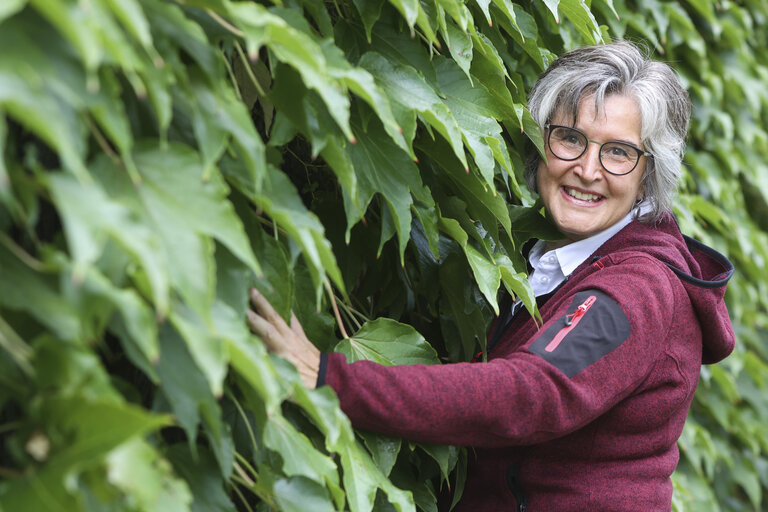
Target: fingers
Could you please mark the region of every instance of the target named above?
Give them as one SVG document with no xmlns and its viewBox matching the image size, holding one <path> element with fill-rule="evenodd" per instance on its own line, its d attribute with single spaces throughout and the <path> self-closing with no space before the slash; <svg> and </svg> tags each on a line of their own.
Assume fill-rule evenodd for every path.
<svg viewBox="0 0 768 512">
<path fill-rule="evenodd" d="M 275 326 L 253 311 L 246 311 L 248 322 L 253 332 L 260 337 L 270 351 L 277 351 L 281 348 L 280 337 Z"/>
<path fill-rule="evenodd" d="M 291 319 L 290 328 L 298 335 L 302 338 L 306 339 L 306 335 L 301 324 L 293 311 L 291 314 Z"/>
<path fill-rule="evenodd" d="M 250 291 L 251 302 L 259 315 L 274 326 L 279 331 L 286 332 L 290 330 L 290 329 L 277 311 L 272 306 L 268 301 L 256 288 L 252 288 Z"/>
</svg>

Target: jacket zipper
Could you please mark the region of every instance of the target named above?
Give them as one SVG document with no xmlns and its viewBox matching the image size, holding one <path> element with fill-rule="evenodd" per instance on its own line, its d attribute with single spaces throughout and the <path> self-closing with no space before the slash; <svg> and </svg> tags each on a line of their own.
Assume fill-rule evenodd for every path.
<svg viewBox="0 0 768 512">
<path fill-rule="evenodd" d="M 553 352 L 560 344 L 568 333 L 575 328 L 585 314 L 597 300 L 596 296 L 593 295 L 588 297 L 573 313 L 565 317 L 565 325 L 547 345 L 544 350 L 547 352 Z"/>
<path fill-rule="evenodd" d="M 522 489 L 519 478 L 519 466 L 513 465 L 507 469 L 507 483 L 508 487 L 514 496 L 518 506 L 518 512 L 526 512 L 527 506 L 527 499 Z"/>
</svg>

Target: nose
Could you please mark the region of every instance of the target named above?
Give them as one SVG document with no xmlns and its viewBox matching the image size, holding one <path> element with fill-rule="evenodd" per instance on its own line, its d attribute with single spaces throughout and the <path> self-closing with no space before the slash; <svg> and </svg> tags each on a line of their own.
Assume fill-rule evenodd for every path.
<svg viewBox="0 0 768 512">
<path fill-rule="evenodd" d="M 578 165 L 574 169 L 574 173 L 584 181 L 588 182 L 592 182 L 602 178 L 603 176 L 603 168 L 600 159 L 600 155 L 601 145 L 590 142 L 589 140 L 587 149 L 577 161 Z"/>
</svg>

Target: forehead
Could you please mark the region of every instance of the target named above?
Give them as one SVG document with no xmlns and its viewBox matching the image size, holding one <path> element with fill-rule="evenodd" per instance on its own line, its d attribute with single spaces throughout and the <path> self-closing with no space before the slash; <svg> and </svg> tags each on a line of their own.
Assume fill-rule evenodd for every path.
<svg viewBox="0 0 768 512">
<path fill-rule="evenodd" d="M 613 111 L 619 111 L 624 114 L 640 117 L 640 110 L 636 100 L 629 95 L 616 93 L 610 94 L 600 97 L 596 95 L 586 93 L 577 99 L 561 100 L 555 108 L 550 118 L 552 123 L 575 126 L 579 121 L 589 123 L 610 117 Z"/>
<path fill-rule="evenodd" d="M 620 140 L 638 145 L 641 141 L 641 113 L 636 101 L 631 96 L 616 94 L 606 96 L 602 102 L 593 96 L 586 96 L 581 99 L 575 112 L 569 110 L 561 109 L 552 118 L 552 123 L 568 126 L 572 126 L 584 132 L 591 138 Z"/>
</svg>

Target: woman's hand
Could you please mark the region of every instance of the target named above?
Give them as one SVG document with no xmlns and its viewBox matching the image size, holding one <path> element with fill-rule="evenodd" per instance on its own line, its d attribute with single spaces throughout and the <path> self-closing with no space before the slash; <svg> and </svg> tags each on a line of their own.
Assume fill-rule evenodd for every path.
<svg viewBox="0 0 768 512">
<path fill-rule="evenodd" d="M 251 289 L 251 302 L 255 310 L 248 310 L 247 315 L 249 324 L 253 332 L 261 338 L 269 350 L 293 363 L 296 367 L 306 387 L 315 389 L 320 365 L 320 352 L 307 338 L 296 316 L 292 313 L 290 328 L 266 299 L 255 289 Z"/>
</svg>

